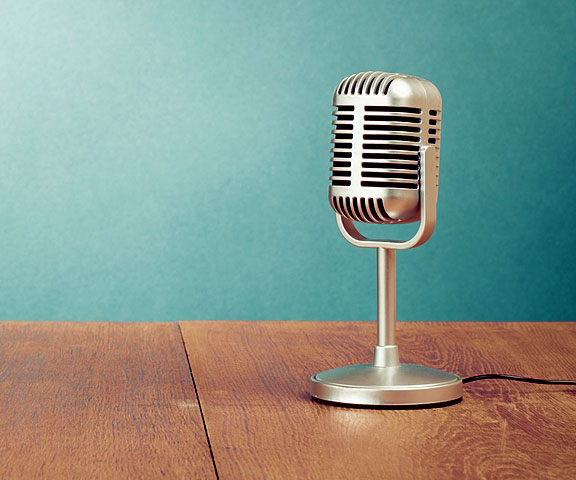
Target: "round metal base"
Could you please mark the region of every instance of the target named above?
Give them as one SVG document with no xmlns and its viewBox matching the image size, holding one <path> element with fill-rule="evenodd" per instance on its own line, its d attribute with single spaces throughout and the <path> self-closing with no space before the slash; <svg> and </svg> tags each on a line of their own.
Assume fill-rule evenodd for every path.
<svg viewBox="0 0 576 480">
<path fill-rule="evenodd" d="M 424 405 L 454 401 L 462 397 L 463 390 L 461 378 L 457 375 L 433 368 L 408 364 L 401 364 L 395 367 L 375 367 L 371 365 L 354 365 L 321 372 L 311 377 L 310 382 L 310 390 L 312 397 L 331 402 L 362 405 L 382 405 L 395 406 Z"/>
</svg>

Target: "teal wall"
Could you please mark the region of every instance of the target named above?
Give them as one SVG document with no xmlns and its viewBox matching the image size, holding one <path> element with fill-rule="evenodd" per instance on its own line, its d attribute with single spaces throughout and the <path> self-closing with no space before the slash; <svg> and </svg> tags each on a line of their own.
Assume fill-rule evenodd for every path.
<svg viewBox="0 0 576 480">
<path fill-rule="evenodd" d="M 349 246 L 339 233 L 327 200 L 332 90 L 343 76 L 366 70 L 398 71 L 427 78 L 439 86 L 444 101 L 438 229 L 426 246 L 397 254 L 399 320 L 576 320 L 576 214 L 576 65 L 576 1 L 321 1 L 70 0 L 20 1 L 0 3 L 0 319 L 58 320 L 171 321 L 183 319 L 251 319 L 366 320 L 375 318 L 375 252 Z"/>
</svg>

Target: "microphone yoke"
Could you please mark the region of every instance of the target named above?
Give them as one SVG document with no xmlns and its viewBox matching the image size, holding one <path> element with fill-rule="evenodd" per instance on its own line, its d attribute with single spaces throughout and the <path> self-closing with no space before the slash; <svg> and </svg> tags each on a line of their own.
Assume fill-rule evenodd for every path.
<svg viewBox="0 0 576 480">
<path fill-rule="evenodd" d="M 329 197 L 332 208 L 340 215 L 358 222 L 382 224 L 397 223 L 410 223 L 420 220 L 420 148 L 425 145 L 435 148 L 437 162 L 439 160 L 442 100 L 439 91 L 431 82 L 417 77 L 394 73 L 376 72 L 363 72 L 348 77 L 342 80 L 334 91 L 333 104 L 336 108 L 334 112 L 331 167 Z"/>
</svg>

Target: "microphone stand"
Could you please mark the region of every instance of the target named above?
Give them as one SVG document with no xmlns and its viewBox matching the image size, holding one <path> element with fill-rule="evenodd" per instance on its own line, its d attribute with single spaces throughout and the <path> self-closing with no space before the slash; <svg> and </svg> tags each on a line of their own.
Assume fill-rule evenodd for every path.
<svg viewBox="0 0 576 480">
<path fill-rule="evenodd" d="M 438 161 L 434 149 L 424 145 L 420 150 L 420 225 L 414 237 L 407 241 L 383 240 L 374 240 L 366 238 L 358 232 L 352 220 L 337 214 L 337 222 L 339 229 L 346 240 L 360 248 L 377 248 L 377 270 L 378 314 L 377 344 L 375 345 L 373 363 L 369 365 L 354 365 L 333 369 L 313 375 L 310 380 L 310 392 L 313 397 L 327 401 L 347 404 L 400 406 L 437 404 L 456 401 L 462 397 L 462 380 L 458 375 L 429 367 L 400 363 L 395 337 L 396 311 L 396 265 L 395 256 L 396 250 L 402 250 L 416 247 L 426 242 L 434 230 L 436 219 L 436 213 Z"/>
</svg>

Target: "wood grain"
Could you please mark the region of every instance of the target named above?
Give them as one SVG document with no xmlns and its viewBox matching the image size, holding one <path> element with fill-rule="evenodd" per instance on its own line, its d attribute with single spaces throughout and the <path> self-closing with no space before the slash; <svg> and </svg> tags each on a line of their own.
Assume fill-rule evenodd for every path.
<svg viewBox="0 0 576 480">
<path fill-rule="evenodd" d="M 135 324 L 40 322 L 0 322 L 0 478 L 5 479 L 62 478 L 90 479 L 97 478 L 215 478 L 214 469 L 178 326 L 174 324 Z"/>
<path fill-rule="evenodd" d="M 270 479 L 370 479 L 374 478 L 411 479 L 515 479 L 576 478 L 576 387 L 548 386 L 495 380 L 466 384 L 463 402 L 443 408 L 401 410 L 354 408 L 329 405 L 311 400 L 308 394 L 308 379 L 312 374 L 326 369 L 357 363 L 370 363 L 376 331 L 374 323 L 334 322 L 193 322 L 180 323 L 203 410 L 219 476 L 223 479 L 263 478 Z M 576 378 L 576 323 L 407 323 L 399 323 L 397 335 L 402 361 L 442 368 L 466 376 L 483 373 L 507 373 L 548 378 Z"/>
</svg>

